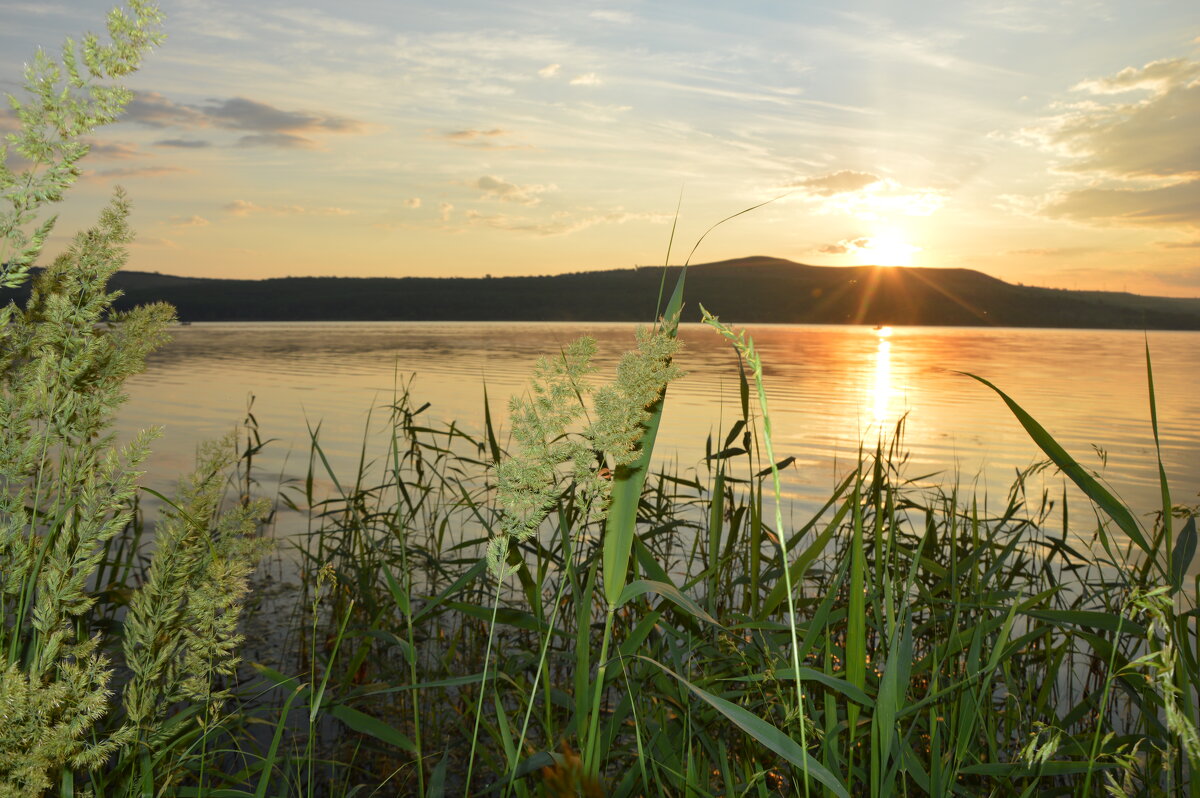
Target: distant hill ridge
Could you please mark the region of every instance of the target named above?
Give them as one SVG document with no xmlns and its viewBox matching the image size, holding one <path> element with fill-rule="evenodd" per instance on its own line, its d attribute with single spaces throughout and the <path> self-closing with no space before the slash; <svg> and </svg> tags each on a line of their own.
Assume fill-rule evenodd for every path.
<svg viewBox="0 0 1200 798">
<path fill-rule="evenodd" d="M 1117 292 L 1074 291 L 1014 285 L 967 268 L 829 267 L 808 265 L 771 257 L 757 256 L 691 266 L 687 277 L 685 321 L 699 321 L 699 304 L 736 323 L 786 323 L 1064 327 L 1200 330 L 1200 299 L 1149 297 Z M 119 272 L 111 286 L 124 292 L 119 309 L 155 301 L 171 302 L 185 321 L 348 321 L 425 320 L 570 321 L 647 321 L 653 317 L 663 269 L 646 267 L 542 276 L 465 278 L 372 278 L 296 277 L 248 280 L 179 277 L 135 271 Z M 672 287 L 680 267 L 669 267 L 666 287 Z"/>
</svg>

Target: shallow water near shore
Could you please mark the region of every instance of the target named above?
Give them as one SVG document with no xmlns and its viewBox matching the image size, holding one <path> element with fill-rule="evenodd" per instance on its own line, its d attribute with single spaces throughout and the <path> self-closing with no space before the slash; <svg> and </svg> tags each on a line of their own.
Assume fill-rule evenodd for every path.
<svg viewBox="0 0 1200 798">
<path fill-rule="evenodd" d="M 944 485 L 957 483 L 1002 504 L 1015 473 L 1041 455 L 995 393 L 957 372 L 970 372 L 989 379 L 1027 409 L 1083 464 L 1095 470 L 1140 514 L 1159 506 L 1142 333 L 1129 331 L 756 325 L 749 328 L 763 357 L 777 456 L 796 458 L 783 479 L 797 513 L 819 506 L 861 445 L 872 449 L 881 435 L 888 438 L 903 415 L 909 476 Z M 535 361 L 583 334 L 598 339 L 596 382 L 609 378 L 620 354 L 633 346 L 634 325 L 555 323 L 199 323 L 176 328 L 173 341 L 152 357 L 145 373 L 131 380 L 117 427 L 122 438 L 149 424 L 164 427 L 142 483 L 161 492 L 189 469 L 198 442 L 230 432 L 246 417 L 250 396 L 263 438 L 274 439 L 255 460 L 256 475 L 268 496 L 302 479 L 308 465 L 309 429 L 319 429 L 321 444 L 337 474 L 354 474 L 366 440 L 369 457 L 382 455 L 387 414 L 384 407 L 409 378 L 415 404 L 431 403 L 424 416 L 431 423 L 452 421 L 472 435 L 483 431 L 485 386 L 500 439 L 506 440 L 507 398 L 525 389 Z M 710 433 L 716 450 L 741 410 L 737 360 L 731 348 L 705 326 L 683 325 L 680 364 L 689 373 L 670 390 L 655 456 L 661 465 L 684 474 L 701 466 Z M 1157 394 L 1162 454 L 1176 503 L 1196 503 L 1200 453 L 1200 333 L 1155 332 L 1149 336 Z M 1063 493 L 1062 477 L 1051 474 L 1044 483 L 1053 498 Z"/>
</svg>

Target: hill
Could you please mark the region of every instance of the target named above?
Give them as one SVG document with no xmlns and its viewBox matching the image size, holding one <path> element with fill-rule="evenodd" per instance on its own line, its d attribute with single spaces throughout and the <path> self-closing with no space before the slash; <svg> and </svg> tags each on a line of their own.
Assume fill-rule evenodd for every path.
<svg viewBox="0 0 1200 798">
<path fill-rule="evenodd" d="M 1014 285 L 966 268 L 820 267 L 765 256 L 694 265 L 688 271 L 686 321 L 699 320 L 699 304 L 737 323 L 787 323 L 1068 327 L 1200 330 L 1200 299 L 1174 299 L 1113 292 L 1075 291 Z M 369 278 L 295 277 L 258 280 L 187 278 L 141 272 L 118 272 L 111 284 L 124 292 L 119 309 L 158 300 L 173 303 L 184 321 L 485 320 L 538 321 L 644 321 L 653 317 L 663 269 L 647 267 L 549 276 L 464 278 Z M 679 267 L 669 268 L 667 287 L 672 286 Z"/>
</svg>

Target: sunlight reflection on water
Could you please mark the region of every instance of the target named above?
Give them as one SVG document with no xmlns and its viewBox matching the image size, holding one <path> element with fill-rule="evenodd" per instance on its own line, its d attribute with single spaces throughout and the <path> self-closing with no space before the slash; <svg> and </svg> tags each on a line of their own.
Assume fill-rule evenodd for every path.
<svg viewBox="0 0 1200 798">
<path fill-rule="evenodd" d="M 795 456 L 797 465 L 785 473 L 786 491 L 803 508 L 819 504 L 861 446 L 872 449 L 904 415 L 910 476 L 946 473 L 1002 502 L 1015 471 L 1038 459 L 1037 450 L 994 393 L 954 371 L 974 372 L 995 382 L 1034 415 L 1088 468 L 1102 469 L 1092 445 L 1108 450 L 1102 476 L 1141 513 L 1156 507 L 1157 479 L 1149 422 L 1142 333 L 1125 331 L 797 326 L 756 325 L 749 328 L 763 359 L 778 456 Z M 353 471 L 365 435 L 378 436 L 382 412 L 368 429 L 367 409 L 388 402 L 398 384 L 415 372 L 415 399 L 433 403 L 429 414 L 477 433 L 482 429 L 485 384 L 498 424 L 507 421 L 507 397 L 524 390 L 535 360 L 585 333 L 598 338 L 597 380 L 610 378 L 618 358 L 634 341 L 630 324 L 436 323 L 200 323 L 175 330 L 175 341 L 152 357 L 147 372 L 134 379 L 117 428 L 124 437 L 146 424 L 164 425 L 144 483 L 162 491 L 188 470 L 198 442 L 229 431 L 244 418 L 250 393 L 264 437 L 277 439 L 264 453 L 260 475 L 267 490 L 301 476 L 307 463 L 308 424 L 319 424 L 325 450 L 342 474 Z M 702 325 L 683 325 L 684 350 L 678 360 L 689 374 L 670 389 L 657 451 L 660 463 L 701 470 L 706 435 L 719 442 L 740 414 L 737 361 L 730 347 Z M 1200 459 L 1200 396 L 1196 370 L 1200 334 L 1160 332 L 1151 334 L 1164 460 L 1177 501 L 1195 503 Z M 1053 496 L 1061 492 L 1061 476 L 1046 483 Z"/>
</svg>

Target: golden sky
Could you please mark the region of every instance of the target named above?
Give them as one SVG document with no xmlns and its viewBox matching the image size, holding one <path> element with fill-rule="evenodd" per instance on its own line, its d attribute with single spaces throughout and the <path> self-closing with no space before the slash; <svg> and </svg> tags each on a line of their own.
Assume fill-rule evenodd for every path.
<svg viewBox="0 0 1200 798">
<path fill-rule="evenodd" d="M 63 207 L 56 246 L 90 221 L 118 182 L 131 194 L 138 237 L 129 268 L 192 276 L 255 278 L 286 275 L 465 276 L 554 273 L 662 263 L 678 202 L 677 261 L 712 223 L 764 200 L 783 197 L 712 232 L 694 257 L 697 262 L 764 254 L 820 265 L 901 264 L 974 268 L 1012 282 L 1181 296 L 1200 296 L 1200 11 L 1193 0 L 868 3 L 627 1 L 585 2 L 161 0 L 169 39 L 130 81 L 138 93 L 123 122 L 97 132 L 83 179 Z M 99 29 L 112 0 L 0 0 L 0 90 L 18 91 L 22 62 L 40 45 L 55 51 L 63 37 Z"/>
</svg>

